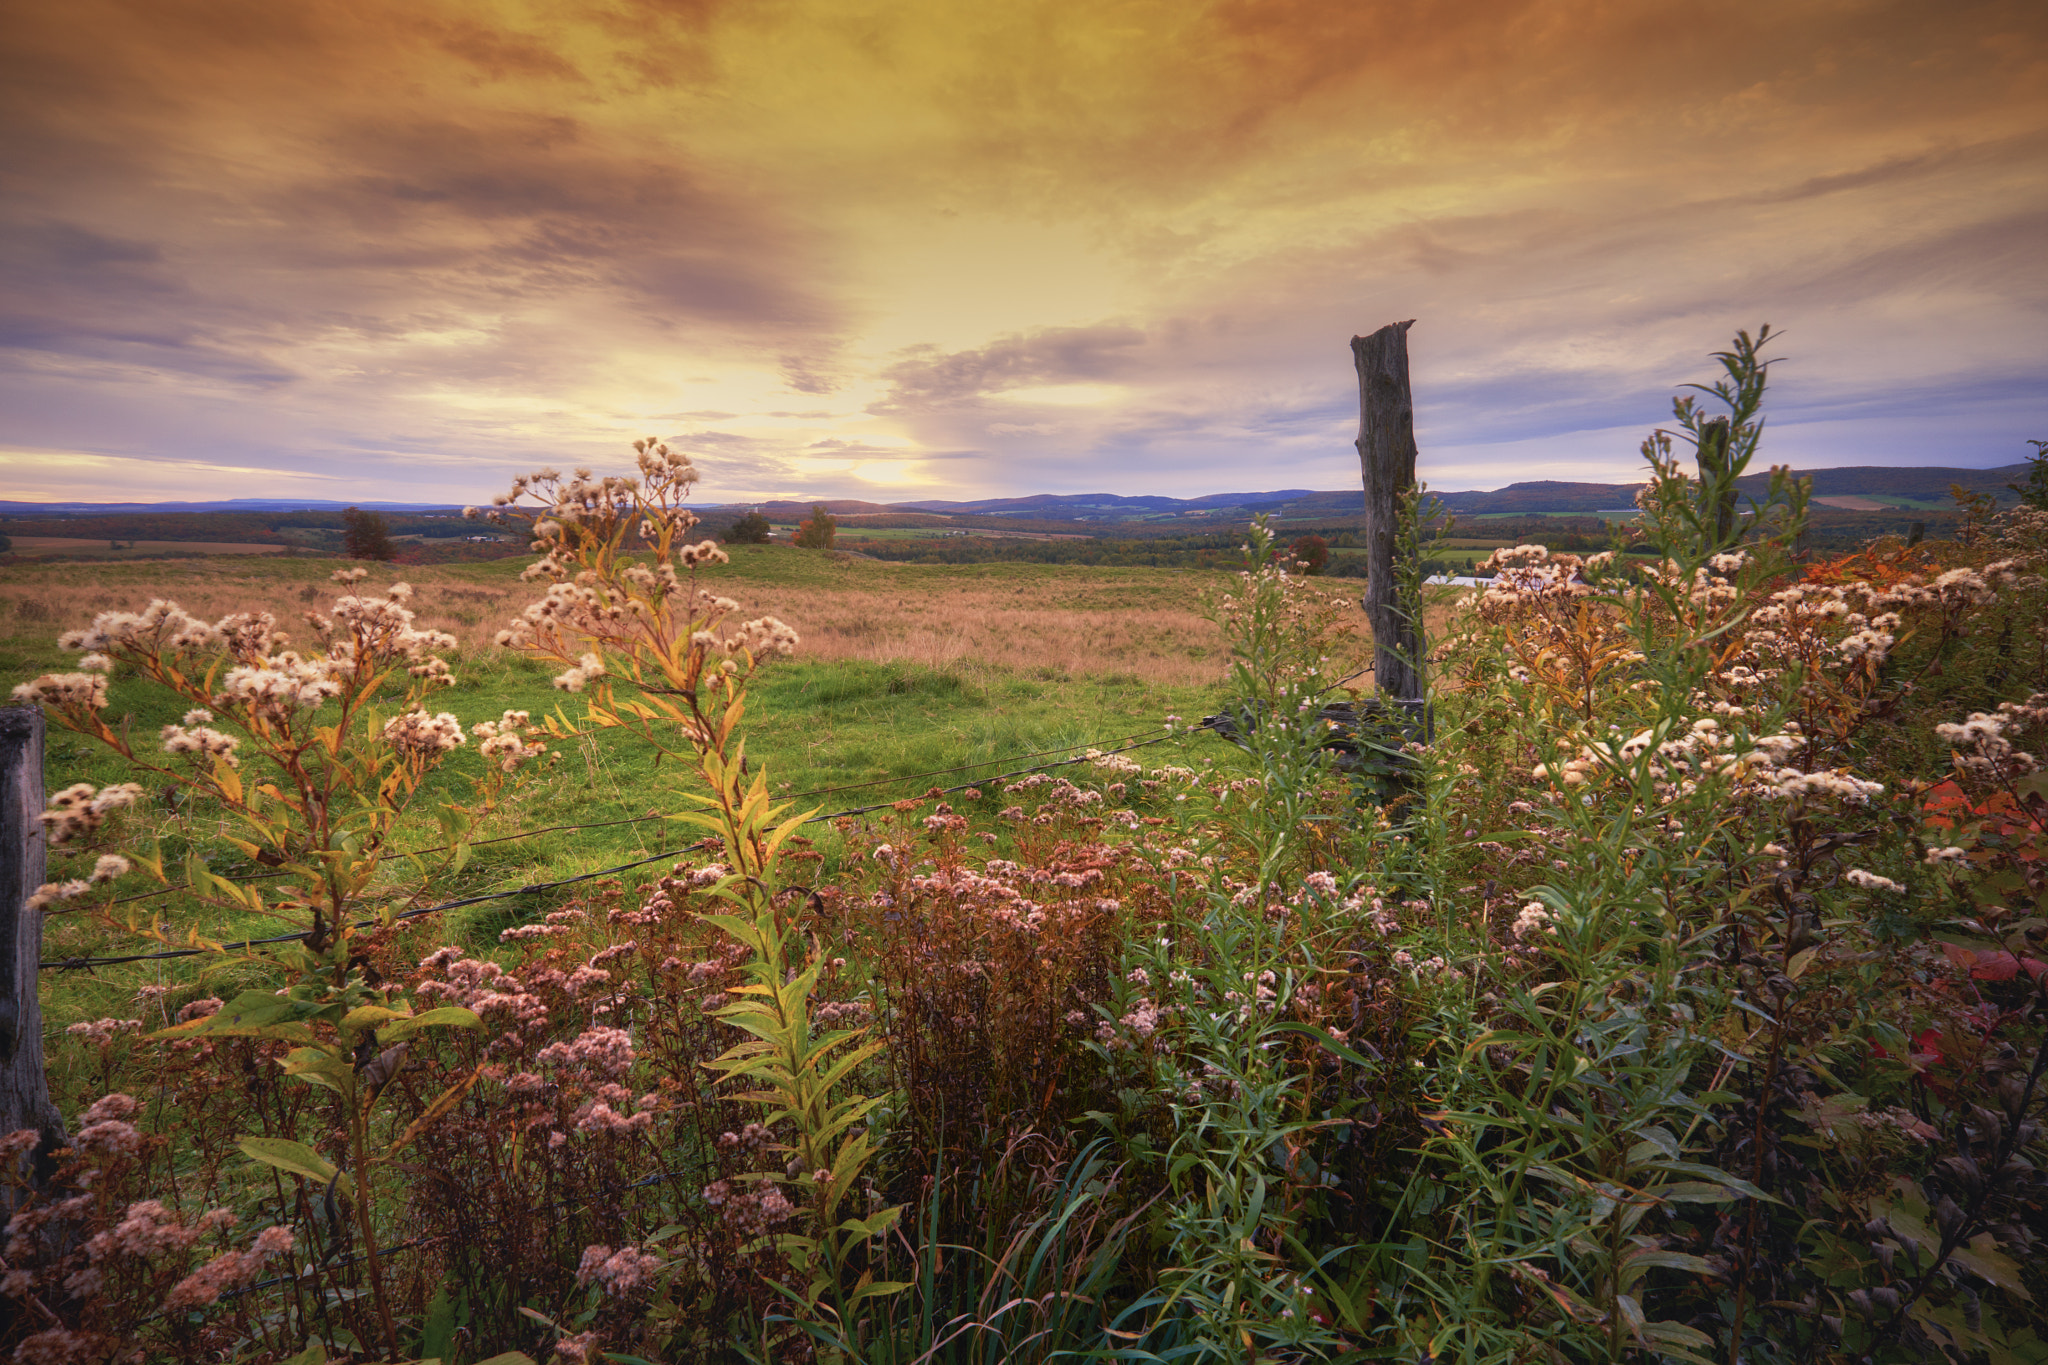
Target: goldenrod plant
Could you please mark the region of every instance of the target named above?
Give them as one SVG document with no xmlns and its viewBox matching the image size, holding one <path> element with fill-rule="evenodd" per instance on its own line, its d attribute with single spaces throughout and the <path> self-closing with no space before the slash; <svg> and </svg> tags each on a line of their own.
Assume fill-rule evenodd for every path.
<svg viewBox="0 0 2048 1365">
<path fill-rule="evenodd" d="M 807 817 L 771 803 L 766 770 L 749 771 L 741 729 L 747 684 L 768 659 L 793 651 L 796 633 L 773 616 L 730 625 L 738 604 L 701 586 L 695 570 L 729 559 L 713 540 L 686 541 L 699 519 L 682 504 L 697 475 L 690 459 L 657 440 L 635 442 L 639 474 L 599 477 L 583 469 L 566 478 L 549 469 L 519 480 L 488 516 L 526 518 L 542 558 L 525 577 L 552 581 L 546 596 L 517 617 L 500 642 L 568 664 L 555 685 L 586 696 L 585 724 L 631 728 L 658 751 L 690 761 L 707 790 L 680 793 L 702 808 L 681 818 L 710 832 L 723 854 L 723 875 L 710 892 L 732 908 L 702 919 L 745 949 L 745 982 L 713 1016 L 751 1035 L 705 1065 L 745 1088 L 733 1095 L 764 1107 L 760 1123 L 775 1135 L 767 1150 L 788 1155 L 787 1170 L 748 1173 L 747 1183 L 797 1192 L 808 1230 L 767 1237 L 795 1272 L 795 1288 L 771 1279 L 802 1325 L 829 1351 L 857 1355 L 862 1303 L 904 1288 L 856 1265 L 866 1246 L 894 1227 L 898 1208 L 847 1213 L 873 1152 L 861 1122 L 882 1101 L 844 1093 L 844 1083 L 881 1045 L 849 1046 L 864 1029 L 815 1032 L 809 1002 L 823 964 L 806 946 L 779 868 L 783 848 Z M 550 731 L 568 734 L 570 722 L 558 715 Z"/>
</svg>

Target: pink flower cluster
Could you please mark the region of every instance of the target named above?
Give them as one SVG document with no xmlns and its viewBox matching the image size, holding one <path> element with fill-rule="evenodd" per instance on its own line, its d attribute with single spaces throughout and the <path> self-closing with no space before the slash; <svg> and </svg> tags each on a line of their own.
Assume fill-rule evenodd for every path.
<svg viewBox="0 0 2048 1365">
<path fill-rule="evenodd" d="M 665 1265 L 658 1255 L 628 1246 L 614 1251 L 608 1246 L 600 1244 L 586 1247 L 577 1274 L 577 1284 L 586 1285 L 595 1282 L 608 1293 L 618 1296 L 628 1295 L 643 1286 Z"/>
<path fill-rule="evenodd" d="M 760 1236 L 771 1228 L 796 1216 L 798 1211 L 775 1185 L 765 1181 L 740 1183 L 732 1180 L 720 1180 L 703 1188 L 703 1198 L 742 1237 Z"/>
<path fill-rule="evenodd" d="M 539 1064 L 562 1066 L 590 1073 L 621 1077 L 630 1068 L 636 1056 L 631 1037 L 626 1030 L 607 1027 L 596 1027 L 586 1031 L 570 1042 L 557 1042 L 541 1049 L 534 1058 Z"/>
<path fill-rule="evenodd" d="M 72 1137 L 72 1146 L 80 1152 L 109 1157 L 131 1158 L 140 1154 L 142 1135 L 128 1120 L 141 1108 L 139 1102 L 125 1094 L 116 1093 L 107 1095 L 92 1105 L 81 1118 L 81 1129 Z"/>
<path fill-rule="evenodd" d="M 292 1250 L 295 1235 L 283 1226 L 273 1226 L 262 1231 L 248 1251 L 223 1253 L 174 1286 L 165 1299 L 166 1310 L 187 1310 L 216 1302 L 224 1292 L 253 1283 L 268 1259 Z"/>
</svg>

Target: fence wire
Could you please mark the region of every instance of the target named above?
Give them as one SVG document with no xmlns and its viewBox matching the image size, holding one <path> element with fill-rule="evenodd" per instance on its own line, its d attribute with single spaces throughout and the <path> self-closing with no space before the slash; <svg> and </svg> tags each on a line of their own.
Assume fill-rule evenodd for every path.
<svg viewBox="0 0 2048 1365">
<path fill-rule="evenodd" d="M 1172 730 L 1161 733 L 1142 732 L 1107 750 L 1092 746 L 1077 756 L 980 777 L 947 788 L 931 787 L 909 798 L 901 798 L 810 816 L 803 823 L 810 824 L 857 816 L 888 808 L 905 799 L 922 799 L 961 792 L 980 785 L 1093 761 L 1096 757 L 1122 753 L 1162 743 L 1176 736 Z M 682 856 L 692 846 L 686 846 L 622 864 L 552 881 L 528 884 L 514 889 L 479 894 L 403 911 L 390 917 L 393 924 L 472 905 L 542 893 L 617 874 Z M 40 970 L 76 970 L 235 952 L 304 940 L 308 936 L 301 932 L 187 948 L 117 956 L 75 957 L 40 961 Z M 927 777 L 948 775 L 983 765 L 971 764 L 936 772 L 884 779 L 800 794 L 790 800 L 896 782 L 914 782 Z M 580 826 L 555 826 L 484 842 L 499 842 L 562 830 L 591 829 L 674 817 L 652 815 Z M 386 923 L 382 916 L 355 920 L 352 928 L 365 929 Z M 1031 757 L 1085 746 L 1063 746 L 1023 756 Z M 146 895 L 161 895 L 183 888 L 173 887 Z M 393 858 L 414 855 L 393 853 Z"/>
</svg>

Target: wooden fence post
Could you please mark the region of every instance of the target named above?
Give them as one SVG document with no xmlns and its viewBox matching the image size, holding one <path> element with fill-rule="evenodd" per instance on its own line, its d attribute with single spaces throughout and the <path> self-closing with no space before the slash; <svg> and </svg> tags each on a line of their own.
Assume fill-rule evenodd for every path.
<svg viewBox="0 0 2048 1365">
<path fill-rule="evenodd" d="M 1403 611 L 1394 570 L 1402 494 L 1415 484 L 1416 455 L 1406 335 L 1414 320 L 1389 324 L 1368 336 L 1352 338 L 1351 345 L 1360 385 L 1361 418 L 1358 448 L 1364 489 L 1367 584 L 1364 604 L 1374 639 L 1374 671 L 1377 690 L 1383 698 L 1413 702 L 1422 698 L 1417 624 Z"/>
<path fill-rule="evenodd" d="M 40 706 L 0 706 L 0 1136 L 24 1129 L 37 1129 L 43 1136 L 32 1158 L 38 1183 L 48 1175 L 48 1152 L 68 1143 L 62 1119 L 49 1096 L 45 1069 L 39 989 L 43 912 L 26 908 L 26 901 L 47 878 L 46 831 L 37 818 L 44 810 L 43 766 L 45 721 Z M 12 1199 L 0 1190 L 0 1209 L 11 1207 Z"/>
</svg>

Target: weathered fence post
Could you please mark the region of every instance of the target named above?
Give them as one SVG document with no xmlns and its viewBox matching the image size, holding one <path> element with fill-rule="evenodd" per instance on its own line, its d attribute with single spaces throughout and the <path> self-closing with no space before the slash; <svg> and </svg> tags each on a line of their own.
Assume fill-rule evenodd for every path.
<svg viewBox="0 0 2048 1365">
<path fill-rule="evenodd" d="M 1390 324 L 1365 337 L 1352 337 L 1351 344 L 1360 385 L 1361 420 L 1358 447 L 1364 491 L 1367 585 L 1364 603 L 1374 640 L 1374 672 L 1378 693 L 1386 699 L 1417 701 L 1423 696 L 1418 666 L 1419 630 L 1402 605 L 1395 570 L 1401 495 L 1415 484 L 1417 459 L 1406 335 L 1414 320 Z"/>
<path fill-rule="evenodd" d="M 38 980 L 42 940 L 42 911 L 26 908 L 26 901 L 45 880 L 47 863 L 46 832 L 36 817 L 44 810 L 43 764 L 45 721 L 39 706 L 0 706 L 0 1135 L 26 1129 L 38 1130 L 43 1138 L 31 1158 L 39 1167 L 47 1164 L 47 1152 L 68 1142 L 61 1117 L 49 1097 L 45 1068 Z M 11 1207 L 9 1195 L 0 1190 L 0 1209 Z"/>
</svg>

